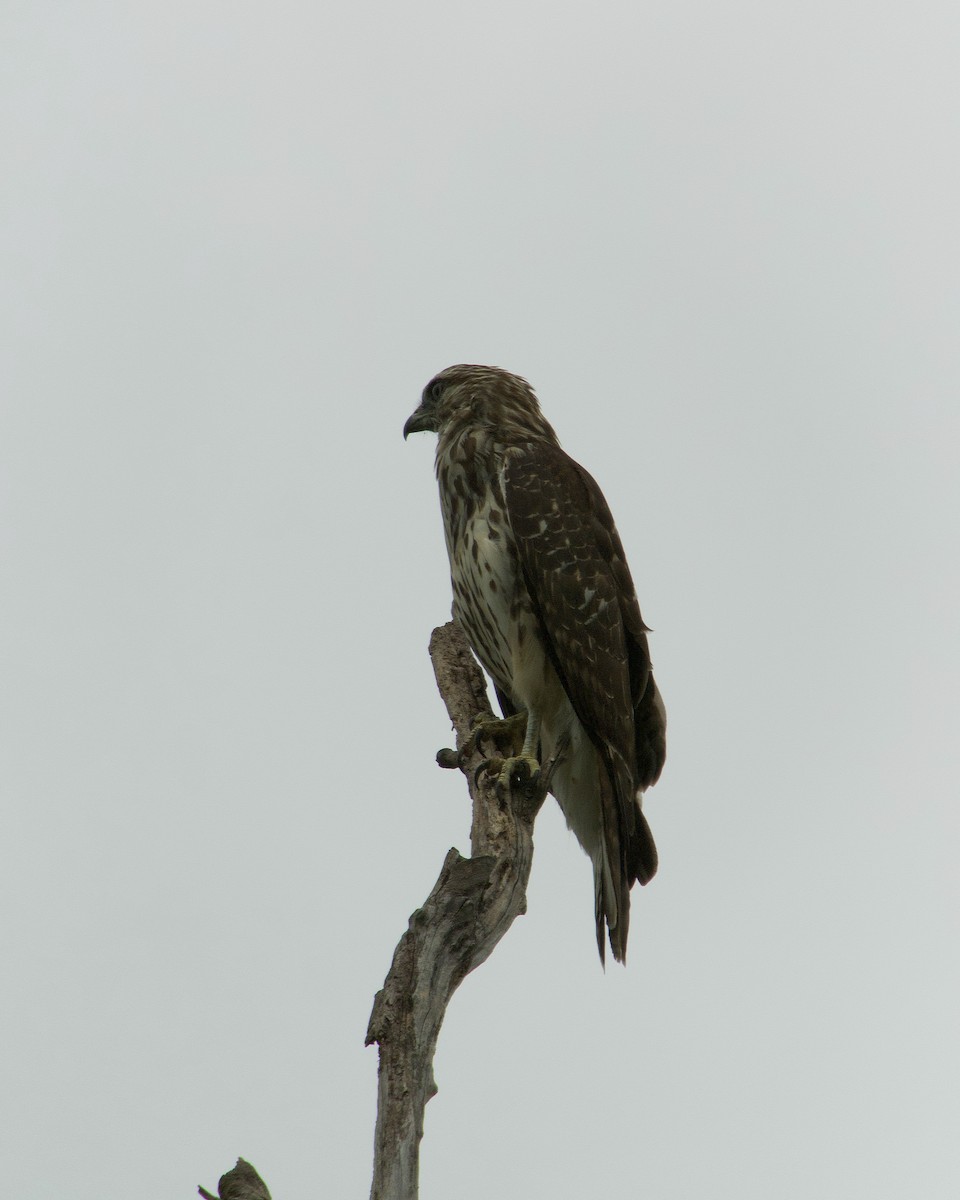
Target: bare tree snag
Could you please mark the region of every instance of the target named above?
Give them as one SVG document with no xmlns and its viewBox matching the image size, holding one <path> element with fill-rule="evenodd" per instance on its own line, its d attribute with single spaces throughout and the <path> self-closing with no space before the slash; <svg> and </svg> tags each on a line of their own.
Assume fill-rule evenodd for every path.
<svg viewBox="0 0 960 1200">
<path fill-rule="evenodd" d="M 491 714 L 484 678 L 457 623 L 452 622 L 434 630 L 429 647 L 438 687 L 456 732 L 457 752 L 441 750 L 437 761 L 444 766 L 459 766 L 466 777 L 472 801 L 471 857 L 465 860 L 456 849 L 449 850 L 435 886 L 421 909 L 414 912 L 396 950 L 382 990 L 375 997 L 365 1044 L 379 1043 L 378 1101 L 371 1200 L 415 1200 L 418 1194 L 419 1152 L 425 1104 L 438 1091 L 433 1077 L 433 1060 L 438 1034 L 451 996 L 466 975 L 486 960 L 517 916 L 526 911 L 526 889 L 532 862 L 532 826 L 545 794 L 542 787 L 513 780 L 508 788 L 498 787 L 496 775 L 479 769 L 487 756 L 469 735 L 477 717 Z"/>
</svg>

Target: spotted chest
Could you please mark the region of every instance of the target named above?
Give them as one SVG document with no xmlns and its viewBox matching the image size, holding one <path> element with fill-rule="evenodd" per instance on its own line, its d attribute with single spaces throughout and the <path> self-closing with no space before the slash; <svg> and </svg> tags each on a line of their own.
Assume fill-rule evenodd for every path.
<svg viewBox="0 0 960 1200">
<path fill-rule="evenodd" d="M 511 694 L 517 658 L 535 625 L 526 591 L 518 574 L 517 556 L 512 534 L 505 516 L 501 489 L 496 479 L 488 486 L 469 493 L 456 486 L 456 467 L 452 486 L 441 489 L 445 530 L 453 593 L 453 612 L 485 668 L 504 692 Z"/>
</svg>

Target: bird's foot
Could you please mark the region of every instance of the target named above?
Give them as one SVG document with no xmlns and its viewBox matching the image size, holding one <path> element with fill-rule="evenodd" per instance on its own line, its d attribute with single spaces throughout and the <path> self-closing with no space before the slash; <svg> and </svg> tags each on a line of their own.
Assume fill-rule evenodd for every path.
<svg viewBox="0 0 960 1200">
<path fill-rule="evenodd" d="M 527 726 L 527 713 L 521 712 L 510 717 L 501 719 L 489 714 L 480 714 L 471 721 L 471 732 L 460 748 L 459 753 L 462 761 L 467 761 L 483 743 L 492 744 L 495 749 L 502 753 L 517 753 L 522 746 Z"/>
<path fill-rule="evenodd" d="M 534 756 L 522 754 L 500 761 L 497 779 L 497 789 L 502 798 L 516 791 L 530 798 L 535 797 L 540 790 L 541 782 L 540 764 Z"/>
<path fill-rule="evenodd" d="M 498 773 L 504 760 L 503 755 L 517 754 L 521 752 L 527 725 L 527 715 L 522 712 L 507 718 L 497 718 L 491 713 L 479 713 L 471 722 L 470 733 L 458 749 L 442 748 L 436 753 L 436 760 L 439 766 L 448 769 L 464 768 L 466 764 L 484 744 L 491 745 L 498 754 L 486 759 L 476 768 L 475 777 L 483 770 Z"/>
<path fill-rule="evenodd" d="M 535 756 L 521 754 L 505 758 L 497 756 L 486 759 L 475 769 L 473 779 L 475 788 L 482 773 L 493 777 L 498 803 L 504 811 L 511 805 L 516 813 L 532 821 L 542 805 L 548 790 L 554 760 L 543 771 Z"/>
<path fill-rule="evenodd" d="M 498 790 L 504 792 L 514 788 L 530 789 L 536 787 L 540 781 L 540 764 L 534 757 L 521 755 L 506 758 L 494 756 L 483 760 L 474 772 L 474 783 L 483 774 L 495 777 Z"/>
</svg>

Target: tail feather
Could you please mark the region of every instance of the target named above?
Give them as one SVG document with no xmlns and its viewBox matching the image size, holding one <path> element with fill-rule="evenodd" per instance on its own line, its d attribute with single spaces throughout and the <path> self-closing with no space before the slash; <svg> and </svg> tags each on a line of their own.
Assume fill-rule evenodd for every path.
<svg viewBox="0 0 960 1200">
<path fill-rule="evenodd" d="M 552 777 L 551 790 L 557 798 L 568 823 L 591 860 L 593 868 L 596 935 L 600 960 L 604 963 L 608 938 L 615 960 L 625 961 L 630 911 L 630 890 L 635 882 L 648 883 L 657 870 L 657 852 L 649 826 L 640 809 L 637 778 L 631 766 L 611 746 L 592 741 L 575 719 L 570 730 L 570 739 Z M 555 741 L 544 745 L 544 754 L 552 754 Z"/>
<path fill-rule="evenodd" d="M 658 867 L 657 851 L 650 828 L 642 812 L 631 773 L 622 760 L 609 760 L 611 770 L 600 769 L 601 829 L 599 853 L 594 862 L 595 910 L 601 961 L 605 961 L 603 932 L 605 924 L 615 961 L 625 962 L 630 916 L 630 889 L 637 880 L 643 885 L 652 879 Z"/>
<path fill-rule="evenodd" d="M 595 861 L 593 865 L 594 871 L 595 917 L 597 946 L 601 963 L 605 968 L 606 926 L 606 910 L 604 900 L 604 891 L 603 868 L 602 864 Z"/>
<path fill-rule="evenodd" d="M 599 893 L 603 919 L 607 929 L 611 948 L 616 961 L 624 962 L 625 958 L 629 920 L 631 878 L 627 855 L 628 830 L 624 828 L 623 814 L 612 772 L 601 762 L 599 771 L 600 791 L 600 830 L 599 863 L 595 863 L 595 877 L 600 866 Z M 598 939 L 600 939 L 600 922 L 598 913 Z"/>
<path fill-rule="evenodd" d="M 611 946 L 617 961 L 623 961 L 622 953 L 618 952 L 619 942 L 614 935 L 614 931 L 622 927 L 621 922 L 624 916 L 629 920 L 629 888 L 625 892 L 616 886 L 606 841 L 603 837 L 593 858 L 596 935 L 601 964 L 605 966 L 605 946 L 609 929 Z M 625 953 L 625 937 L 622 948 Z"/>
<path fill-rule="evenodd" d="M 628 867 L 630 876 L 642 885 L 647 884 L 656 874 L 658 867 L 658 854 L 651 830 L 638 801 L 635 802 L 637 810 L 637 827 L 628 847 Z"/>
</svg>

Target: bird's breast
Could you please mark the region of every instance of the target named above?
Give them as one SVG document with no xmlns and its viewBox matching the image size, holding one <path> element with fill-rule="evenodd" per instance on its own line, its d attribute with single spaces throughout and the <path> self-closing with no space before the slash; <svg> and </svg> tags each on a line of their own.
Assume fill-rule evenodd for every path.
<svg viewBox="0 0 960 1200">
<path fill-rule="evenodd" d="M 497 506 L 495 496 L 489 495 L 475 507 L 474 511 L 451 538 L 448 534 L 448 548 L 454 597 L 453 612 L 484 666 L 501 689 L 512 693 L 513 663 L 518 622 L 524 608 L 522 582 L 519 577 L 516 550 L 501 507 Z"/>
</svg>

